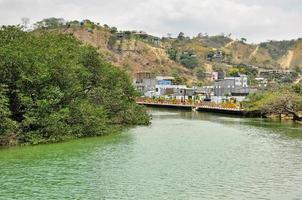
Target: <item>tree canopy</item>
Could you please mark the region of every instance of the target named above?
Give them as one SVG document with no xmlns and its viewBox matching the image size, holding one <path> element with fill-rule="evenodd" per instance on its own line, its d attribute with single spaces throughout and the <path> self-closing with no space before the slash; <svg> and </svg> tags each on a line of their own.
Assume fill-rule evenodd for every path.
<svg viewBox="0 0 302 200">
<path fill-rule="evenodd" d="M 122 125 L 149 124 L 149 117 L 143 108 L 135 104 L 136 93 L 126 73 L 103 61 L 95 48 L 83 44 L 70 35 L 54 33 L 24 32 L 18 27 L 9 26 L 0 28 L 0 131 L 0 145 L 9 145 L 13 143 L 37 143 L 63 140 L 69 138 L 88 136 L 103 135 L 115 130 Z"/>
<path fill-rule="evenodd" d="M 244 104 L 245 108 L 251 111 L 258 111 L 267 116 L 270 115 L 275 115 L 279 116 L 284 115 L 292 115 L 294 120 L 302 120 L 301 115 L 302 108 L 302 104 L 301 85 L 295 85 L 290 87 L 286 86 L 281 87 L 272 91 L 268 91 L 261 93 L 254 93 L 249 96 L 249 101 Z"/>
</svg>

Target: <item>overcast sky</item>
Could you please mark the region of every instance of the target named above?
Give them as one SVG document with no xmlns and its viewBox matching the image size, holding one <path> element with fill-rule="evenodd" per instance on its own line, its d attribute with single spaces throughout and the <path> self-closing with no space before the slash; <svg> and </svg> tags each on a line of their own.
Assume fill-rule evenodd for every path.
<svg viewBox="0 0 302 200">
<path fill-rule="evenodd" d="M 268 40 L 294 39 L 302 37 L 302 0 L 0 0 L 0 24 L 3 25 L 20 23 L 22 17 L 29 17 L 32 23 L 38 20 L 49 17 L 61 17 L 68 20 L 75 19 L 79 20 L 84 19 L 89 19 L 93 21 L 118 27 L 119 29 L 140 30 L 159 36 L 164 36 L 168 33 L 175 35 L 181 31 L 189 36 L 193 36 L 200 32 L 209 34 L 232 33 L 233 38 L 245 37 L 251 42 L 267 41 Z"/>
</svg>

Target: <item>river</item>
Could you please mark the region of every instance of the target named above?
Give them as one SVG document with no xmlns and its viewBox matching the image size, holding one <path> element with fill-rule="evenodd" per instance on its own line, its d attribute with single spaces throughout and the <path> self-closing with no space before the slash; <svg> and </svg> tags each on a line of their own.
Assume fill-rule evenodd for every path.
<svg viewBox="0 0 302 200">
<path fill-rule="evenodd" d="M 103 137 L 80 139 L 57 144 L 53 144 L 13 148 L 0 150 L 0 199 L 6 200 L 13 199 L 130 199 L 136 200 L 169 199 L 183 200 L 190 199 L 258 199 L 295 200 L 302 199 L 302 126 L 291 122 L 283 123 L 257 119 L 237 118 L 228 116 L 175 110 L 153 109 L 149 111 L 153 116 L 152 125 L 148 127 L 137 127 L 129 129 L 121 133 Z"/>
</svg>

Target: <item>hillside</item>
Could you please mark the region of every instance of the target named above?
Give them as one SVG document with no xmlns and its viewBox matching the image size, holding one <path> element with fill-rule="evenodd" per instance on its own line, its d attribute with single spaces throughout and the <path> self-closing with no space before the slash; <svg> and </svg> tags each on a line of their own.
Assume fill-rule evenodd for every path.
<svg viewBox="0 0 302 200">
<path fill-rule="evenodd" d="M 121 40 L 117 40 L 111 47 L 110 44 L 110 40 L 114 35 L 107 30 L 101 27 L 95 29 L 91 32 L 81 28 L 65 29 L 64 32 L 72 34 L 81 41 L 96 47 L 105 59 L 113 64 L 126 70 L 129 74 L 133 76 L 136 72 L 145 71 L 149 71 L 158 74 L 168 75 L 175 74 L 179 74 L 187 80 L 191 81 L 195 81 L 195 77 L 192 71 L 186 68 L 180 64 L 170 59 L 167 54 L 165 48 L 159 45 L 152 45 L 140 40 L 135 39 L 131 38 L 126 38 Z"/>
<path fill-rule="evenodd" d="M 125 70 L 133 77 L 136 72 L 145 71 L 150 71 L 157 75 L 173 75 L 181 78 L 182 82 L 186 82 L 190 84 L 209 81 L 211 76 L 211 72 L 219 70 L 226 72 L 234 66 L 241 66 L 239 65 L 252 66 L 262 69 L 269 69 L 292 70 L 302 69 L 302 39 L 287 41 L 271 41 L 258 44 L 248 44 L 244 38 L 240 40 L 234 40 L 225 35 L 211 36 L 199 34 L 198 36 L 191 38 L 187 37 L 181 32 L 177 38 L 166 37 L 164 38 L 159 38 L 140 31 L 120 31 L 116 28 L 105 25 L 100 25 L 85 19 L 83 22 L 74 21 L 54 26 L 46 25 L 43 21 L 36 24 L 44 24 L 35 30 L 58 31 L 73 35 L 81 41 L 96 47 L 104 59 Z"/>
</svg>

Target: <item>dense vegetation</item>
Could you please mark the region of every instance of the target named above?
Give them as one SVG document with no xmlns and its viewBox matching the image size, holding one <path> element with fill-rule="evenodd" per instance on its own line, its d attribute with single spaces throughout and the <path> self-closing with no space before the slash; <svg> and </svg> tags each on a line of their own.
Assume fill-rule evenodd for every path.
<svg viewBox="0 0 302 200">
<path fill-rule="evenodd" d="M 281 118 L 284 116 L 292 116 L 294 120 L 302 121 L 302 83 L 291 86 L 281 86 L 265 92 L 251 94 L 249 97 L 249 101 L 244 104 L 245 108 L 251 111 L 261 112 L 262 115 L 267 116 L 276 116 Z"/>
<path fill-rule="evenodd" d="M 195 54 L 194 53 L 190 51 L 191 52 L 184 52 L 180 55 L 180 59 L 179 59 L 181 64 L 188 68 L 192 69 L 198 66 L 199 64 Z"/>
<path fill-rule="evenodd" d="M 119 129 L 123 125 L 149 124 L 149 118 L 144 109 L 135 103 L 136 93 L 126 73 L 103 61 L 95 48 L 84 45 L 71 35 L 45 32 L 22 32 L 19 27 L 10 26 L 0 28 L 0 145 L 11 145 L 25 143 L 39 143 L 59 141 L 70 138 L 99 135 L 103 135 Z"/>
</svg>

